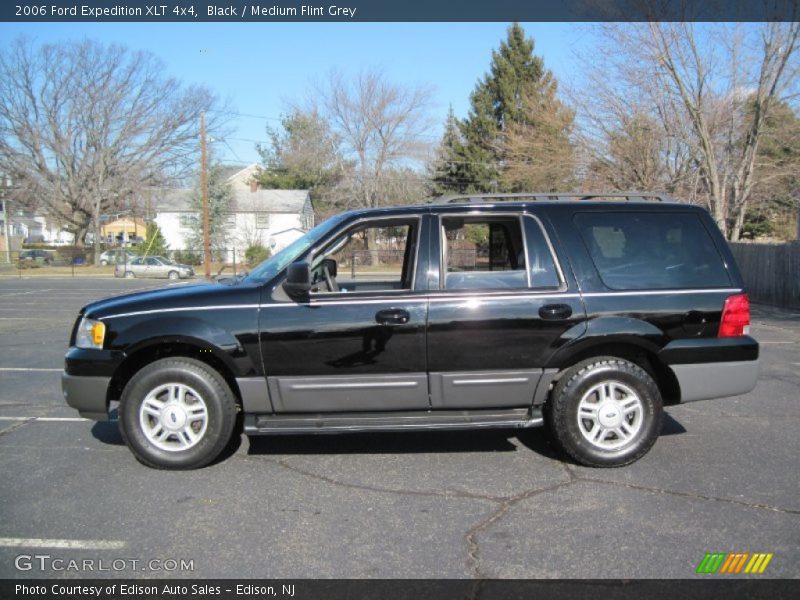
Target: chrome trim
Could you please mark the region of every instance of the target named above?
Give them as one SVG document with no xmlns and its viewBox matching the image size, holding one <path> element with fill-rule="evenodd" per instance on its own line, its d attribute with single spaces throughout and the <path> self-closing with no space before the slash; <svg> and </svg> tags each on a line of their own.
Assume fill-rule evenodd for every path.
<svg viewBox="0 0 800 600">
<path fill-rule="evenodd" d="M 178 307 L 136 311 L 125 313 L 119 313 L 96 318 L 100 320 L 148 314 L 162 313 L 169 312 L 194 311 L 216 310 L 235 309 L 254 308 L 258 309 L 262 305 L 256 304 L 239 304 L 235 305 L 196 306 L 192 307 Z"/>
<path fill-rule="evenodd" d="M 397 382 L 376 382 L 354 383 L 342 383 L 338 384 L 334 383 L 318 384 L 290 384 L 290 389 L 295 390 L 319 390 L 342 389 L 359 389 L 392 388 L 415 388 L 419 387 L 419 382 L 411 381 L 401 381 Z"/>
<path fill-rule="evenodd" d="M 452 384 L 455 386 L 481 385 L 490 384 L 519 383 L 526 383 L 530 381 L 530 377 L 518 377 L 514 378 L 503 378 L 483 379 L 453 380 Z"/>
<path fill-rule="evenodd" d="M 543 235 L 558 273 L 560 284 L 559 289 L 567 289 L 568 286 L 566 278 L 558 257 L 549 235 L 541 220 L 538 216 L 530 213 L 524 213 L 523 217 L 533 218 L 537 223 Z M 525 234 L 525 229 L 523 225 L 523 234 Z M 527 235 L 525 235 L 526 244 L 527 242 Z M 526 258 L 527 256 L 527 248 L 526 250 Z"/>
<path fill-rule="evenodd" d="M 742 293 L 742 288 L 702 288 L 697 289 L 621 291 L 595 292 L 580 293 L 574 292 L 536 292 L 532 290 L 522 290 L 518 293 L 496 292 L 461 293 L 435 293 L 429 296 L 411 295 L 386 296 L 377 298 L 351 300 L 347 298 L 337 298 L 330 300 L 305 303 L 287 302 L 259 304 L 246 304 L 182 307 L 177 307 L 127 312 L 95 317 L 99 320 L 132 316 L 170 312 L 245 309 L 253 309 L 286 308 L 300 306 L 318 306 L 348 304 L 381 304 L 395 302 L 443 302 L 463 299 L 467 300 L 474 299 L 501 300 L 529 298 L 567 298 L 653 295 L 695 294 L 702 293 Z"/>
</svg>

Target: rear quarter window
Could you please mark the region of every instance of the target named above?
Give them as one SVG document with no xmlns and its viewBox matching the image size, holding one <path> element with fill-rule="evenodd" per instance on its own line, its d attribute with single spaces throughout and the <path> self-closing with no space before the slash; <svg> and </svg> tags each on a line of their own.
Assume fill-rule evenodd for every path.
<svg viewBox="0 0 800 600">
<path fill-rule="evenodd" d="M 619 290 L 709 288 L 730 286 L 731 282 L 723 261 L 708 231 L 697 214 L 660 212 L 647 213 L 635 212 L 601 212 L 595 213 L 579 213 L 574 216 L 574 221 L 604 284 L 609 288 Z"/>
</svg>

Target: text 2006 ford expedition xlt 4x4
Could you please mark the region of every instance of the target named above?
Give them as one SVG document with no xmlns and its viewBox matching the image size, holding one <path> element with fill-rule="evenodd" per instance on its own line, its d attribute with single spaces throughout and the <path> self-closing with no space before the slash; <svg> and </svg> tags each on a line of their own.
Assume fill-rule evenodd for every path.
<svg viewBox="0 0 800 600">
<path fill-rule="evenodd" d="M 159 468 L 199 468 L 218 456 L 242 424 L 246 435 L 546 426 L 559 446 L 579 463 L 601 467 L 627 464 L 645 455 L 660 433 L 664 404 L 743 394 L 755 388 L 758 371 L 758 343 L 749 336 L 749 302 L 729 248 L 706 210 L 639 193 L 590 195 L 539 194 L 461 197 L 426 205 L 353 211 L 330 218 L 241 278 L 121 296 L 86 305 L 73 328 L 62 381 L 66 402 L 88 418 L 105 419 L 111 402 L 118 402 L 119 425 L 126 443 L 141 462 Z"/>
</svg>

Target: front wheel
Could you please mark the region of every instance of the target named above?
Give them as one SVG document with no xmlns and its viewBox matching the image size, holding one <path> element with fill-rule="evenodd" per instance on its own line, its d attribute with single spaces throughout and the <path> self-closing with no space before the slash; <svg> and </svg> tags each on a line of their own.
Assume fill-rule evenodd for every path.
<svg viewBox="0 0 800 600">
<path fill-rule="evenodd" d="M 601 467 L 623 466 L 636 461 L 649 451 L 660 433 L 663 416 L 662 399 L 656 383 L 646 371 L 634 363 L 616 357 L 597 357 L 574 365 L 559 379 L 545 408 L 545 412 L 550 430 L 560 448 L 576 461 L 586 466 Z"/>
<path fill-rule="evenodd" d="M 193 359 L 180 357 L 159 360 L 138 371 L 125 387 L 120 401 L 119 424 L 123 439 L 139 461 L 150 467 L 168 469 L 190 469 L 205 466 L 219 456 L 230 440 L 235 427 L 237 409 L 234 395 L 222 376 L 206 364 Z"/>
<path fill-rule="evenodd" d="M 171 280 L 175 280 L 179 279 L 179 273 L 176 271 L 170 271 L 168 274 L 168 278 Z"/>
</svg>

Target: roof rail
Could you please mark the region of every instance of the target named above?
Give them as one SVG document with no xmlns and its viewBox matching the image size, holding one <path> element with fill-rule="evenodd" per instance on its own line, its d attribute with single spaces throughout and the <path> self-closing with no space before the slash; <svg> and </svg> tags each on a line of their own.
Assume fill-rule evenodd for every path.
<svg viewBox="0 0 800 600">
<path fill-rule="evenodd" d="M 476 203 L 484 203 L 490 200 L 517 200 L 522 201 L 528 198 L 532 201 L 563 200 L 571 200 L 584 201 L 602 199 L 622 199 L 626 201 L 642 201 L 675 202 L 669 195 L 655 192 L 590 192 L 584 193 L 538 192 L 524 193 L 484 193 L 442 196 L 433 200 L 434 204 L 444 204 L 461 202 Z"/>
</svg>

